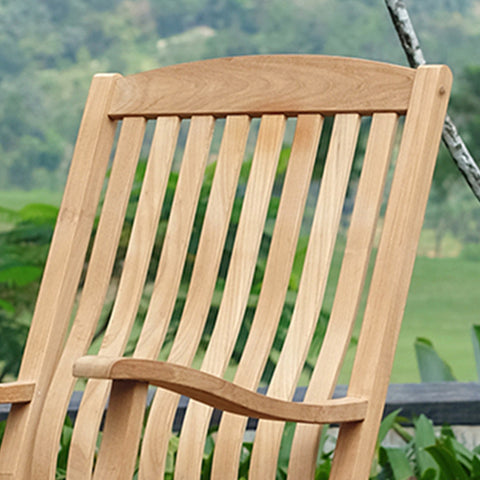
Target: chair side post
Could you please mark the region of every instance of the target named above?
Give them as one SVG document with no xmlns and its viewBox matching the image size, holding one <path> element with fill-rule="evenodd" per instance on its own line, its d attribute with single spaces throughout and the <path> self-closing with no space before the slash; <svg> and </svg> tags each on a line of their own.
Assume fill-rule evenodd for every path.
<svg viewBox="0 0 480 480">
<path fill-rule="evenodd" d="M 13 405 L 8 419 L 0 453 L 0 478 L 31 479 L 29 468 L 37 422 L 40 417 L 44 399 L 64 342 L 86 254 L 114 138 L 117 122 L 109 118 L 108 113 L 116 82 L 120 75 L 96 75 L 91 84 L 66 186 L 44 272 L 19 375 L 19 380 L 34 382 L 36 386 L 32 401 L 27 404 Z"/>
</svg>

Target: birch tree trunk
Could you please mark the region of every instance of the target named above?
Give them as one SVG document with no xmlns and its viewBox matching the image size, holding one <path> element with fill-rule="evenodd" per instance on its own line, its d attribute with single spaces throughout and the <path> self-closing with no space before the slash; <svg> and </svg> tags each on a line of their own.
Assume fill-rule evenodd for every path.
<svg viewBox="0 0 480 480">
<path fill-rule="evenodd" d="M 467 148 L 463 141 L 450 117 L 447 114 L 443 130 L 442 139 L 451 155 L 454 162 L 466 180 L 476 198 L 480 201 L 480 169 Z M 403 48 L 406 54 L 409 63 L 411 67 L 415 68 L 426 63 L 424 56 L 404 2 L 403 0 L 385 0 L 386 5 L 389 12 Z"/>
</svg>

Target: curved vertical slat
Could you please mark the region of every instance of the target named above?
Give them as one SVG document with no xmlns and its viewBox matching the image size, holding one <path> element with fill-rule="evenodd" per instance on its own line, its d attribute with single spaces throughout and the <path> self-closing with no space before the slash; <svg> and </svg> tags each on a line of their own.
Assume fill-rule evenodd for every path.
<svg viewBox="0 0 480 480">
<path fill-rule="evenodd" d="M 194 302 L 200 311 L 185 307 L 193 315 L 202 316 L 202 310 L 207 313 L 215 282 L 215 264 L 219 264 L 234 196 L 250 122 L 247 116 L 228 118 L 211 195 L 212 200 L 207 210 L 204 229 L 197 254 L 202 260 L 195 264 L 192 280 L 198 288 Z M 124 478 L 132 478 L 131 470 L 134 465 L 134 458 L 128 456 L 131 451 L 137 452 L 135 446 L 139 439 L 147 391 L 146 385 L 122 385 L 121 383 L 113 388 L 119 390 L 112 393 L 113 411 L 108 413 L 102 447 L 111 443 L 105 453 L 101 452 L 99 463 L 95 472 L 98 478 Z M 174 256 L 171 251 L 178 245 L 180 239 L 189 237 L 190 233 L 173 228 L 167 230 L 164 246 L 165 255 L 161 257 L 148 313 L 133 357 L 156 358 L 162 343 L 174 305 L 187 248 L 177 250 Z M 179 180 L 178 193 L 172 210 L 171 219 L 185 220 L 185 209 L 186 197 L 193 194 L 187 181 L 192 178 L 188 168 Z M 117 429 L 121 427 L 124 431 L 120 441 Z M 148 442 L 148 432 L 143 446 L 145 451 Z M 193 196 L 197 203 L 198 191 Z M 182 244 L 188 245 L 188 241 L 182 240 Z M 170 428 L 166 427 L 169 439 Z M 193 218 L 186 224 L 192 224 Z M 169 423 L 164 419 L 164 425 Z"/>
<path fill-rule="evenodd" d="M 179 284 L 192 228 L 205 168 L 209 154 L 214 124 L 213 116 L 192 117 L 169 223 L 169 228 L 163 245 L 162 254 L 169 276 L 168 288 L 174 290 L 175 295 Z M 156 188 L 154 178 L 150 186 L 146 178 L 144 182 L 125 262 L 122 278 L 126 278 L 123 290 L 121 282 L 116 304 L 99 354 L 119 356 L 123 353 L 138 306 L 146 275 L 161 211 L 161 205 L 152 205 L 149 197 Z M 93 382 L 88 383 L 84 396 L 84 401 L 87 405 L 95 399 L 95 404 L 104 405 L 108 391 L 108 382 L 104 383 L 103 391 Z M 124 473 L 114 464 L 107 465 L 102 461 L 99 466 L 107 469 L 106 477 L 114 478 Z M 107 442 L 101 454 L 106 455 L 115 454 L 109 448 Z M 79 415 L 84 411 L 88 413 L 89 407 L 82 406 Z M 102 477 L 102 471 L 98 470 L 95 475 Z M 87 435 L 91 436 L 95 433 L 92 428 Z M 92 393 L 87 392 L 91 385 Z"/>
<path fill-rule="evenodd" d="M 384 187 L 390 161 L 398 119 L 396 114 L 375 114 L 373 118 L 350 226 L 336 293 L 326 334 L 304 401 L 310 403 L 316 403 L 330 398 L 335 387 L 344 356 L 350 342 L 352 330 L 357 314 L 376 230 L 378 216 L 383 197 Z M 298 425 L 292 446 L 291 462 L 289 466 L 289 475 L 293 478 L 309 478 L 314 474 L 315 464 L 318 452 L 318 441 L 321 430 L 320 426 Z"/>
<path fill-rule="evenodd" d="M 118 323 L 133 321 L 136 313 L 135 305 L 130 306 L 129 313 L 130 317 L 123 317 L 121 308 L 121 302 L 127 303 L 130 287 L 134 296 L 133 283 L 137 280 L 141 285 L 136 286 L 137 292 L 143 285 L 147 260 L 154 238 L 175 146 L 179 123 L 179 119 L 175 117 L 167 119 L 159 119 L 152 145 L 144 183 L 139 201 L 138 210 L 141 214 L 137 213 L 131 237 L 131 243 L 143 237 L 147 242 L 145 250 L 135 251 L 134 247 L 129 246 L 129 262 L 125 262 L 124 272 L 122 278 L 123 285 L 121 294 L 119 286 L 119 292 L 124 298 L 118 297 L 113 315 Z M 78 413 L 68 465 L 69 476 L 73 479 L 90 478 L 98 430 L 110 382 L 89 382 L 85 391 L 81 407 Z M 102 349 L 112 354 L 112 347 L 104 344 Z M 102 232 L 106 237 L 106 241 L 111 240 L 110 236 L 112 232 L 106 231 Z M 123 188 L 129 192 L 128 185 L 125 181 Z M 108 206 L 117 210 L 118 205 L 113 204 Z M 141 141 L 138 146 L 138 153 L 141 145 Z M 125 119 L 126 125 L 130 119 Z M 139 272 L 135 271 L 137 264 Z M 144 265 L 142 272 L 141 261 Z"/>
<path fill-rule="evenodd" d="M 371 283 L 355 360 L 349 386 L 349 394 L 370 398 L 365 420 L 357 424 L 346 424 L 341 426 L 331 476 L 340 479 L 356 476 L 359 480 L 368 477 L 387 389 L 396 345 L 404 310 L 436 158 L 452 80 L 450 70 L 444 66 L 425 66 L 418 69 L 416 76 L 399 152 Z"/>
<path fill-rule="evenodd" d="M 310 345 L 321 310 L 333 255 L 355 152 L 360 124 L 360 116 L 352 114 L 336 116 L 334 124 L 316 209 L 294 312 L 280 357 L 268 389 L 268 394 L 277 398 L 291 399 L 297 385 Z M 283 427 L 281 422 L 260 421 L 257 430 L 250 467 L 251 477 L 261 479 L 274 478 L 275 474 Z"/>
<path fill-rule="evenodd" d="M 0 473 L 11 474 L 17 480 L 30 480 L 30 462 L 26 462 L 24 458 L 31 458 L 36 428 L 47 389 L 63 346 L 90 236 L 116 129 L 116 123 L 107 116 L 118 75 L 96 75 L 92 81 L 64 194 L 43 277 L 19 375 L 19 380 L 36 380 L 36 392 L 30 405 L 13 405 L 9 417 L 3 438 L 0 459 Z"/>
<path fill-rule="evenodd" d="M 269 115 L 262 118 L 251 170 L 241 214 L 221 304 L 215 326 L 201 369 L 213 374 L 222 375 L 227 365 L 234 346 L 247 304 L 259 249 L 279 156 L 285 131 L 286 119 L 283 115 Z M 199 475 L 203 454 L 203 446 L 209 419 L 209 408 L 192 401 L 188 408 L 177 454 L 177 465 L 174 478 L 195 478 Z"/>
<path fill-rule="evenodd" d="M 38 436 L 33 458 L 33 469 L 38 478 L 51 478 L 54 473 L 63 420 L 76 379 L 72 375 L 72 367 L 75 359 L 86 353 L 99 318 L 109 284 L 117 247 L 121 232 L 126 209 L 145 130 L 145 118 L 129 118 L 123 123 L 109 181 L 95 241 L 75 321 L 63 352 L 46 398 L 43 414 L 38 427 Z M 63 411 L 64 415 L 59 415 L 58 411 Z"/>
<path fill-rule="evenodd" d="M 280 317 L 289 280 L 309 186 L 322 125 L 322 117 L 318 115 L 300 115 L 298 119 L 289 162 L 281 198 L 261 292 L 254 321 L 251 328 L 255 330 L 263 336 L 267 335 L 267 344 L 271 335 L 264 331 L 258 332 L 261 322 L 266 328 L 275 326 Z M 225 415 L 220 431 L 214 458 L 213 473 L 213 478 L 236 478 L 238 467 L 238 458 L 246 419 L 237 418 Z M 246 351 L 240 365 L 244 365 L 252 350 Z M 262 351 L 258 350 L 256 354 L 262 355 Z M 222 427 L 225 420 L 228 427 Z M 251 375 L 256 375 L 255 369 Z M 224 467 L 228 464 L 228 470 Z"/>
<path fill-rule="evenodd" d="M 133 384 L 126 382 L 116 382 L 112 387 L 101 446 L 95 470 L 94 478 L 132 478 L 138 450 L 138 443 L 141 431 L 148 387 L 146 384 Z M 146 209 L 153 218 L 152 225 L 158 225 L 161 211 L 170 173 L 181 120 L 177 117 L 163 117 L 157 119 L 156 128 L 152 144 L 139 205 L 139 209 Z M 163 319 L 163 323 L 168 323 L 168 319 Z M 208 139 L 205 146 L 208 152 Z M 141 416 L 137 413 L 141 408 Z"/>
<path fill-rule="evenodd" d="M 228 224 L 232 210 L 236 187 L 242 163 L 250 125 L 250 118 L 246 116 L 231 116 L 226 119 L 225 129 L 219 153 L 215 174 L 204 220 L 191 281 L 191 287 L 185 303 L 183 317 L 188 320 L 181 323 L 178 338 L 179 346 L 175 348 L 182 352 L 195 350 L 198 341 L 191 338 L 193 333 L 200 334 L 208 311 L 216 280 L 216 273 L 219 267 L 224 243 L 228 229 Z M 135 357 L 152 358 L 157 356 L 166 332 L 166 324 L 159 325 L 158 318 L 170 317 L 175 300 L 175 296 L 169 299 L 169 304 L 165 306 L 165 287 L 170 280 L 165 270 L 166 266 L 161 262 L 158 276 L 146 320 L 134 354 Z M 194 346 L 193 348 L 188 345 L 189 340 Z M 172 353 L 172 361 L 176 360 Z"/>
</svg>

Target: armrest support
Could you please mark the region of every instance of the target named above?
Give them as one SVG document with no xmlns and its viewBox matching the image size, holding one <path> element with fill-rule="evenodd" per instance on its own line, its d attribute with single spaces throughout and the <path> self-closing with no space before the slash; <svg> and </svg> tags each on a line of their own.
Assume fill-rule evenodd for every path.
<svg viewBox="0 0 480 480">
<path fill-rule="evenodd" d="M 27 403 L 31 401 L 33 397 L 35 386 L 34 382 L 17 381 L 8 383 L 0 384 L 0 404 L 13 403 Z"/>
<path fill-rule="evenodd" d="M 117 380 L 132 380 L 147 383 L 176 392 L 221 410 L 254 418 L 318 424 L 325 423 L 337 423 L 361 421 L 365 418 L 367 403 L 366 399 L 349 397 L 328 400 L 319 405 L 307 404 L 271 398 L 236 385 L 221 378 L 190 368 L 164 362 L 143 359 L 96 357 L 81 357 L 73 366 L 73 376 Z"/>
</svg>

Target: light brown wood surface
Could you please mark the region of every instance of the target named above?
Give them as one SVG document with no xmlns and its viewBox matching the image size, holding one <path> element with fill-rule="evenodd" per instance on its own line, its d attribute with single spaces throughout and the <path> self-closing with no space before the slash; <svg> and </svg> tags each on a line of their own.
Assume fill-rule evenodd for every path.
<svg viewBox="0 0 480 480">
<path fill-rule="evenodd" d="M 343 398 L 326 401 L 322 404 L 317 405 L 284 401 L 264 396 L 213 375 L 194 369 L 173 364 L 143 359 L 116 359 L 99 356 L 95 357 L 82 357 L 74 364 L 73 375 L 80 377 L 117 380 L 132 380 L 158 386 L 232 413 L 258 418 L 306 423 L 345 422 L 352 422 L 363 420 L 367 406 L 367 400 L 360 398 Z"/>
<path fill-rule="evenodd" d="M 376 111 L 390 111 L 405 112 L 409 101 L 414 73 L 412 69 L 371 61 L 357 60 L 353 63 L 346 63 L 344 58 L 312 55 L 274 55 L 263 56 L 223 58 L 172 66 L 128 77 L 119 81 L 110 113 L 113 118 L 142 114 L 152 118 L 161 115 L 178 115 L 183 117 L 198 114 L 225 116 L 229 114 L 250 114 L 256 116 L 269 113 L 274 114 L 282 113 L 292 115 L 303 113 L 332 114 L 342 112 L 370 114 Z"/>
<path fill-rule="evenodd" d="M 373 117 L 353 213 L 335 297 L 324 342 L 324 346 L 321 350 L 304 399 L 310 402 L 320 402 L 332 396 L 340 372 L 341 362 L 349 346 L 353 327 L 356 319 L 373 243 L 379 213 L 392 152 L 398 118 L 396 114 L 375 114 Z M 292 445 L 292 460 L 289 465 L 289 471 L 293 478 L 304 474 L 307 478 L 314 475 L 314 467 L 318 449 L 318 443 L 321 427 L 298 425 Z M 271 437 L 279 441 L 279 431 L 270 432 Z"/>
<path fill-rule="evenodd" d="M 285 421 L 298 422 L 291 450 L 288 479 L 313 479 L 322 423 L 339 422 L 341 427 L 331 478 L 338 480 L 367 480 L 381 415 L 450 89 L 451 75 L 445 66 L 427 66 L 416 70 L 369 61 L 307 55 L 281 55 L 218 59 L 173 66 L 129 76 L 99 75 L 93 80 L 17 384 L 0 386 L 0 402 L 13 402 L 0 454 L 0 479 L 54 479 L 60 438 L 68 403 L 78 377 L 88 377 L 72 437 L 67 479 L 131 479 L 137 466 L 139 479 L 163 478 L 179 395 L 191 396 L 179 438 L 174 479 L 199 479 L 213 407 L 225 410 L 215 440 L 211 479 L 236 480 L 248 416 L 259 418 L 250 464 L 249 479 L 274 479 Z M 360 316 L 362 328 L 347 398 L 331 399 L 355 323 Z M 327 290 L 336 291 L 322 349 L 316 342 L 315 332 Z M 298 382 L 309 380 L 304 402 L 291 401 Z M 147 417 L 145 413 L 148 385 L 158 387 Z M 338 277 L 331 271 L 335 254 L 343 256 Z M 267 394 L 257 394 L 257 389 L 268 377 Z M 368 286 L 364 279 L 373 261 L 373 278 Z M 304 366 L 307 358 L 314 365 L 308 379 Z M 145 174 L 140 176 L 139 159 L 146 157 Z M 377 255 L 372 255 L 376 235 L 381 235 Z M 388 171 L 394 176 L 391 188 L 385 188 Z M 386 216 L 379 218 L 381 204 L 387 200 Z M 368 300 L 364 313 L 358 308 L 364 295 Z M 293 308 L 285 322 L 288 301 Z M 129 201 L 139 197 L 134 211 Z M 396 129 L 406 113 L 404 128 Z M 165 200 L 174 191 L 168 209 Z M 308 245 L 301 244 L 308 233 Z"/>
<path fill-rule="evenodd" d="M 409 114 L 406 118 L 402 142 L 399 152 L 382 234 L 370 288 L 349 389 L 351 395 L 367 394 L 374 402 L 360 428 L 350 425 L 341 428 L 332 474 L 342 478 L 352 477 L 357 471 L 365 471 L 370 465 L 369 459 L 373 454 L 398 336 L 405 306 L 413 266 L 435 163 L 433 160 L 436 156 L 441 135 L 441 128 L 446 111 L 445 95 L 451 84 L 451 74 L 447 68 L 428 66 L 418 70 L 416 81 L 413 89 Z M 361 455 L 358 446 L 362 445 Z M 412 163 L 412 158 L 419 160 Z"/>
<path fill-rule="evenodd" d="M 27 403 L 32 400 L 35 389 L 35 383 L 31 382 L 13 382 L 9 383 L 0 384 L 0 403 L 4 404 L 9 403 L 15 404 L 16 403 Z"/>
<path fill-rule="evenodd" d="M 2 443 L 0 455 L 0 473 L 20 480 L 31 478 L 29 470 L 33 463 L 24 459 L 32 459 L 34 442 L 45 396 L 51 391 L 48 387 L 54 374 L 64 341 L 79 280 L 84 264 L 85 256 L 114 138 L 116 124 L 107 115 L 117 75 L 101 75 L 94 78 L 89 92 L 67 183 L 48 257 L 19 373 L 19 380 L 36 382 L 36 393 L 28 408 L 18 405 L 12 406 Z M 57 404 L 54 417 L 49 419 L 53 424 L 57 420 L 59 411 L 64 410 L 61 404 Z M 41 465 L 49 466 L 51 462 L 42 459 Z M 58 453 L 58 440 L 54 447 Z M 59 420 L 63 423 L 64 413 Z M 66 372 L 70 380 L 71 373 Z"/>
</svg>

